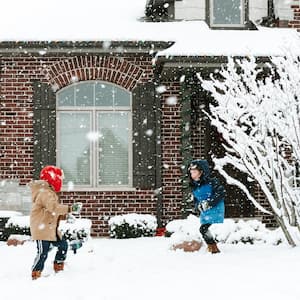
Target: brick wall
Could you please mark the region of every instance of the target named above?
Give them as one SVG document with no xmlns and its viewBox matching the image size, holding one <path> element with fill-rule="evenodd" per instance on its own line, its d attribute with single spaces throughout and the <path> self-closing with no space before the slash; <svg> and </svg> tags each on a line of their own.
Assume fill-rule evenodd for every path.
<svg viewBox="0 0 300 300">
<path fill-rule="evenodd" d="M 294 18 L 294 19 L 289 21 L 288 23 L 288 27 L 294 28 L 298 30 L 299 32 L 300 28 L 300 6 L 299 0 L 293 0 L 291 4 L 291 9 L 293 10 Z M 284 27 L 283 25 L 282 27 Z"/>
<path fill-rule="evenodd" d="M 165 223 L 173 219 L 181 217 L 182 189 L 181 180 L 182 173 L 181 170 L 182 159 L 181 154 L 181 136 L 180 123 L 181 125 L 180 116 L 180 86 L 179 82 L 164 82 L 162 83 L 168 90 L 161 95 L 162 107 L 162 161 L 163 169 L 162 173 L 163 199 L 163 220 Z M 168 98 L 170 97 L 176 97 L 177 101 L 176 105 L 169 105 Z"/>
<path fill-rule="evenodd" d="M 33 155 L 33 147 L 32 80 L 38 80 L 48 82 L 57 90 L 73 82 L 75 77 L 79 80 L 104 80 L 118 84 L 131 91 L 138 81 L 153 79 L 152 61 L 150 56 L 132 56 L 128 55 L 123 57 L 105 56 L 78 56 L 74 57 L 62 56 L 24 56 L 17 57 L 1 57 L 1 72 L 0 93 L 1 97 L 0 130 L 0 180 L 16 178 L 24 185 L 32 179 L 33 165 L 32 161 Z M 98 236 L 108 235 L 108 217 L 119 214 L 135 212 L 156 214 L 156 199 L 153 190 L 138 190 L 126 192 L 63 192 L 61 196 L 64 203 L 71 203 L 76 200 L 84 202 L 83 216 L 93 219 L 93 235 Z M 178 179 L 180 170 L 179 137 L 179 116 L 177 107 L 166 106 L 163 104 L 163 149 L 163 162 L 169 165 L 169 169 L 164 169 L 164 196 L 165 220 L 178 216 L 178 212 L 181 194 Z M 170 89 L 177 92 L 179 87 L 175 86 Z"/>
</svg>

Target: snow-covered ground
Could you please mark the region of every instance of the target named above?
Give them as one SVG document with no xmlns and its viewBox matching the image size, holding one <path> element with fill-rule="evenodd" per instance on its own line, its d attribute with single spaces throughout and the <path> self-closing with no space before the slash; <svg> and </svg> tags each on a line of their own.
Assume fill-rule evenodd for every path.
<svg viewBox="0 0 300 300">
<path fill-rule="evenodd" d="M 181 300 L 185 299 L 258 300 L 262 299 L 283 300 L 300 300 L 299 274 L 300 266 L 300 248 L 292 248 L 283 244 L 276 246 L 264 244 L 247 245 L 243 244 L 232 245 L 228 244 L 220 244 L 221 253 L 214 255 L 206 253 L 204 246 L 198 253 L 186 253 L 179 250 L 175 251 L 169 250 L 170 239 L 162 237 L 117 240 L 111 239 L 94 239 L 89 241 L 75 254 L 69 252 L 64 273 L 54 274 L 52 270 L 52 262 L 56 251 L 50 251 L 44 272 L 45 276 L 35 281 L 31 280 L 31 267 L 35 254 L 35 242 L 28 242 L 21 246 L 7 246 L 5 242 L 0 242 L 0 268 L 1 299 L 11 300 L 28 299 L 74 300 L 97 299 L 105 300 L 112 299 L 144 300 L 163 299 Z"/>
</svg>

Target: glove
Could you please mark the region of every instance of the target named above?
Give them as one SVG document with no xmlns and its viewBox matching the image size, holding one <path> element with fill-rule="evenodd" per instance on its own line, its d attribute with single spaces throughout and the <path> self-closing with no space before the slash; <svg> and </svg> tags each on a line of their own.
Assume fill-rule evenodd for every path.
<svg viewBox="0 0 300 300">
<path fill-rule="evenodd" d="M 201 212 L 205 211 L 211 208 L 210 203 L 209 205 L 209 201 L 203 201 L 199 203 L 198 206 L 198 210 Z"/>
<path fill-rule="evenodd" d="M 72 203 L 71 209 L 71 213 L 76 215 L 77 213 L 77 215 L 80 214 L 83 204 L 81 202 L 77 202 L 73 204 Z"/>
<path fill-rule="evenodd" d="M 70 246 L 74 254 L 78 253 L 77 252 L 77 248 L 78 249 L 82 247 L 82 241 L 77 239 L 76 240 L 72 240 L 70 243 Z"/>
</svg>

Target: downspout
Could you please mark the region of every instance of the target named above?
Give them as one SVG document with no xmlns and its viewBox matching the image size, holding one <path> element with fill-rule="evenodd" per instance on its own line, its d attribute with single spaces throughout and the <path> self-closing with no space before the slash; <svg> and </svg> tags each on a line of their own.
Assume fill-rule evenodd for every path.
<svg viewBox="0 0 300 300">
<path fill-rule="evenodd" d="M 275 19 L 275 13 L 274 4 L 274 0 L 268 0 L 268 18 Z"/>
<path fill-rule="evenodd" d="M 191 98 L 193 90 L 194 82 L 192 74 L 186 74 L 184 79 L 180 81 L 181 93 L 181 145 L 182 167 L 182 175 L 181 179 L 182 183 L 182 201 L 181 214 L 182 218 L 186 218 L 192 211 L 192 205 L 191 192 L 189 184 L 189 178 L 187 174 L 187 169 L 189 164 L 192 159 L 192 154 L 191 131 Z"/>
<path fill-rule="evenodd" d="M 156 213 L 158 229 L 164 226 L 162 219 L 163 217 L 163 199 L 162 176 L 162 168 L 161 133 L 161 122 L 162 114 L 161 99 L 160 94 L 155 91 L 156 105 L 155 107 L 156 111 L 156 130 L 155 134 L 156 138 L 156 150 L 155 171 L 156 181 L 155 191 L 155 195 L 157 200 L 156 205 Z M 153 74 L 154 72 L 154 84 L 156 89 L 160 84 L 160 76 L 162 68 L 159 64 L 154 66 Z"/>
</svg>

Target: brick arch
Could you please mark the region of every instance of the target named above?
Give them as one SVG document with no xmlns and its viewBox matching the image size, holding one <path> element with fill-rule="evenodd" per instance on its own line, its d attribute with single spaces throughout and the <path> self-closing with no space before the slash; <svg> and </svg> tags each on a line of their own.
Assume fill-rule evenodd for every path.
<svg viewBox="0 0 300 300">
<path fill-rule="evenodd" d="M 57 90 L 62 88 L 77 81 L 96 80 L 102 80 L 117 84 L 130 91 L 134 88 L 144 73 L 144 70 L 138 66 L 121 58 L 106 56 L 78 56 L 62 60 L 48 67 L 45 71 L 45 75 L 48 82 Z"/>
</svg>

